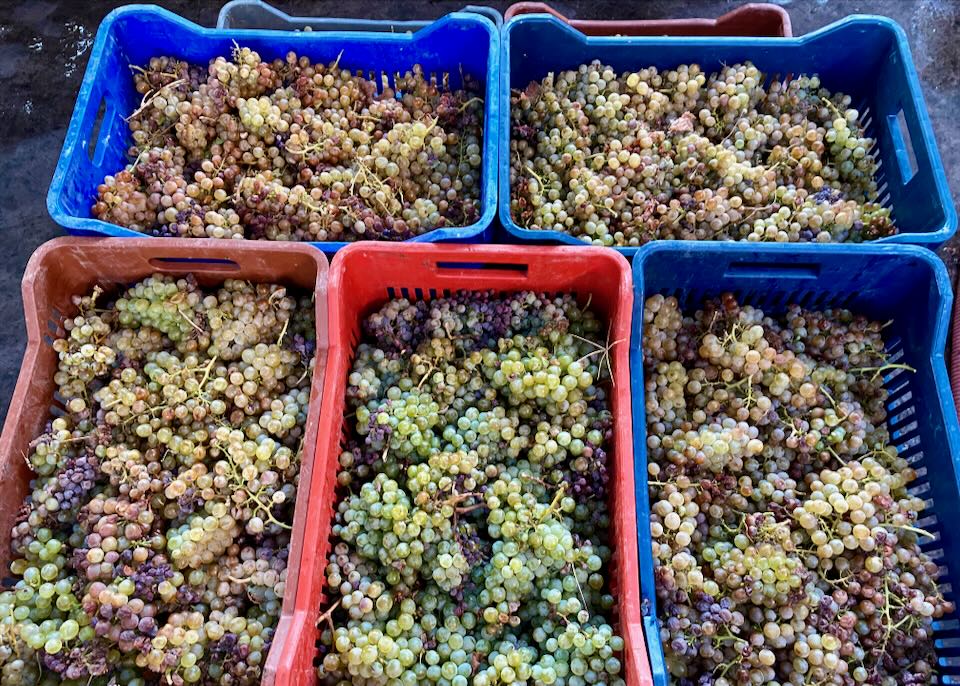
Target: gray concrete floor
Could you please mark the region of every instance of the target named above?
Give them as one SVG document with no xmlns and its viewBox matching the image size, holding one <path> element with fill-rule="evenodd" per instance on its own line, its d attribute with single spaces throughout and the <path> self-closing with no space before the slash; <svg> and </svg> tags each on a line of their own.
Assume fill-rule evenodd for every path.
<svg viewBox="0 0 960 686">
<path fill-rule="evenodd" d="M 19 284 L 27 260 L 38 245 L 63 233 L 49 218 L 45 205 L 46 189 L 53 172 L 96 30 L 104 15 L 123 2 L 103 1 L 0 0 L 0 295 L 0 415 L 5 415 L 26 344 Z M 960 194 L 960 0 L 779 0 L 791 14 L 795 36 L 803 34 L 852 13 L 882 14 L 899 22 L 907 31 L 955 201 Z M 432 19 L 469 3 L 488 4 L 504 12 L 510 2 L 473 0 L 394 0 L 386 3 L 369 0 L 278 0 L 275 4 L 291 14 L 383 18 Z M 552 4 L 570 18 L 656 18 L 690 16 L 716 16 L 741 4 L 740 0 L 564 0 Z M 193 0 L 156 0 L 159 4 L 203 25 L 214 25 L 221 3 Z M 952 267 L 956 264 L 957 252 L 949 245 L 942 255 Z"/>
</svg>

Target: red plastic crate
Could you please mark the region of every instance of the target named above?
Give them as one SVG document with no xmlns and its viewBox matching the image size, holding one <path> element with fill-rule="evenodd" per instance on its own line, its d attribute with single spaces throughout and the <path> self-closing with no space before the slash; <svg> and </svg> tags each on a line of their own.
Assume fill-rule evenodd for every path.
<svg viewBox="0 0 960 686">
<path fill-rule="evenodd" d="M 329 282 L 330 348 L 310 502 L 307 515 L 311 525 L 305 539 L 294 615 L 278 654 L 270 655 L 278 686 L 305 686 L 316 682 L 317 618 L 327 602 L 324 577 L 333 514 L 336 506 L 336 476 L 344 426 L 346 382 L 360 335 L 362 319 L 390 298 L 429 299 L 460 290 L 575 292 L 582 301 L 587 301 L 611 324 L 610 341 L 621 341 L 612 350 L 613 385 L 610 398 L 615 421 L 611 471 L 611 528 L 609 542 L 614 550 L 610 568 L 613 593 L 617 600 L 616 627 L 625 639 L 625 667 L 627 686 L 647 686 L 652 680 L 641 624 L 633 463 L 628 344 L 633 296 L 629 263 L 615 251 L 586 247 L 539 247 L 355 244 L 338 253 L 332 262 Z"/>
<path fill-rule="evenodd" d="M 749 3 L 728 12 L 715 19 L 697 18 L 608 20 L 569 19 L 547 3 L 523 1 L 513 4 L 504 15 L 505 22 L 517 15 L 540 13 L 547 13 L 569 24 L 586 35 L 595 36 L 756 36 L 792 37 L 791 17 L 784 8 L 770 3 Z"/>
<path fill-rule="evenodd" d="M 77 312 L 70 297 L 87 294 L 98 284 L 108 294 L 158 272 L 178 276 L 193 274 L 202 286 L 216 285 L 229 278 L 294 286 L 315 294 L 316 360 L 314 369 L 288 563 L 288 580 L 280 619 L 264 670 L 263 686 L 272 686 L 275 668 L 294 610 L 299 575 L 298 565 L 308 529 L 307 506 L 314 478 L 313 469 L 322 389 L 327 360 L 327 258 L 311 246 L 298 244 L 194 239 L 117 239 L 59 238 L 43 244 L 32 256 L 23 275 L 22 289 L 27 337 L 26 351 L 0 439 L 0 481 L 6 493 L 0 511 L 0 568 L 7 570 L 10 562 L 10 533 L 21 504 L 28 493 L 32 475 L 25 461 L 30 442 L 42 432 L 52 409 L 56 407 L 54 374 L 59 357 L 50 344 L 52 337 L 63 335 L 62 319 Z"/>
</svg>

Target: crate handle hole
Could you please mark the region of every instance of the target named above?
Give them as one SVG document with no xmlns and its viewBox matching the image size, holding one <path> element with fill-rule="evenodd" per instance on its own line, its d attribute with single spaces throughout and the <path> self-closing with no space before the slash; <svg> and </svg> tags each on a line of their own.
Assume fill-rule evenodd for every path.
<svg viewBox="0 0 960 686">
<path fill-rule="evenodd" d="M 918 170 L 918 164 L 908 124 L 902 107 L 896 115 L 888 115 L 887 120 L 900 173 L 903 185 L 907 184 L 916 174 Z"/>
<path fill-rule="evenodd" d="M 478 262 L 451 262 L 443 261 L 436 263 L 436 267 L 440 270 L 455 270 L 457 271 L 466 270 L 492 272 L 498 271 L 521 276 L 526 276 L 530 267 L 526 264 L 518 263 L 500 263 Z"/>
<path fill-rule="evenodd" d="M 728 265 L 724 277 L 771 278 L 812 279 L 818 278 L 820 274 L 820 264 L 807 263 L 784 264 L 763 262 L 739 262 Z"/>
<path fill-rule="evenodd" d="M 101 99 L 97 113 L 93 123 L 87 149 L 89 160 L 94 163 L 97 156 L 98 151 L 101 146 L 100 135 L 107 107 L 106 99 Z"/>
<path fill-rule="evenodd" d="M 231 259 L 212 258 L 168 257 L 149 259 L 149 264 L 156 269 L 167 271 L 182 271 L 186 268 L 207 272 L 234 272 L 240 270 L 240 265 Z"/>
</svg>

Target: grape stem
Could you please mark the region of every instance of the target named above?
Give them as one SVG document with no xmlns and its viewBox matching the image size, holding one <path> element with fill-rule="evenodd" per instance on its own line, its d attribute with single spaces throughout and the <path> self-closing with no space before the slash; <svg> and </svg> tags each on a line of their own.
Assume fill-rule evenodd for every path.
<svg viewBox="0 0 960 686">
<path fill-rule="evenodd" d="M 53 441 L 53 437 L 49 434 L 45 434 L 30 442 L 28 446 L 31 450 L 44 441 L 41 439 L 49 438 Z M 70 443 L 82 441 L 89 439 L 89 436 L 79 436 L 65 439 L 56 439 L 61 443 Z"/>
<path fill-rule="evenodd" d="M 145 76 L 148 76 L 148 73 L 146 69 L 138 65 L 129 64 L 128 66 L 132 71 L 136 71 L 140 73 Z M 158 75 L 170 78 L 176 79 L 177 77 L 176 73 L 166 72 L 158 72 Z"/>
<path fill-rule="evenodd" d="M 469 492 L 471 493 L 455 494 L 453 495 L 442 503 L 442 505 L 446 505 L 453 506 L 471 497 L 482 497 L 482 493 Z"/>
<path fill-rule="evenodd" d="M 888 643 L 896 627 L 891 625 L 890 606 L 895 596 L 889 592 L 889 582 L 886 576 L 884 576 L 884 593 L 883 614 L 884 618 L 883 625 L 885 628 L 883 642 L 880 649 L 879 654 L 884 654 Z M 902 608 L 902 604 L 899 606 Z"/>
<path fill-rule="evenodd" d="M 718 634 L 713 637 L 713 641 L 717 643 L 721 643 L 727 641 L 747 643 L 746 639 L 733 635 L 730 631 L 728 627 L 725 635 Z"/>
<path fill-rule="evenodd" d="M 651 485 L 663 487 L 669 486 L 671 485 L 679 487 L 675 482 L 667 482 L 655 480 L 648 480 L 648 485 Z M 693 488 L 698 491 L 703 491 L 703 486 L 697 483 L 693 483 L 691 482 L 688 487 Z"/>
<path fill-rule="evenodd" d="M 927 537 L 931 539 L 935 539 L 936 535 L 924 529 L 908 525 L 898 525 L 890 523 L 887 523 L 882 525 L 887 528 L 898 529 L 908 531 L 920 536 Z"/>
<path fill-rule="evenodd" d="M 848 463 L 842 458 L 841 458 L 834 448 L 827 446 L 825 450 L 829 453 L 842 465 L 846 465 Z"/>
<path fill-rule="evenodd" d="M 255 492 L 251 492 L 240 472 L 232 450 L 229 445 L 225 451 L 228 459 L 229 469 L 228 476 L 234 485 L 235 490 L 245 492 L 252 503 L 253 514 L 258 515 L 262 514 L 267 521 L 283 529 L 289 530 L 293 527 L 277 520 L 272 511 L 272 503 L 265 504 L 261 499 L 261 494 L 269 487 L 265 485 Z"/>
<path fill-rule="evenodd" d="M 612 365 L 610 359 L 610 353 L 615 345 L 622 343 L 627 339 L 619 339 L 610 343 L 610 333 L 608 329 L 608 333 L 605 346 L 598 343 L 582 337 L 575 334 L 571 334 L 573 337 L 596 347 L 597 349 L 581 357 L 577 362 L 579 363 L 597 353 L 602 353 L 600 360 L 598 362 L 598 370 L 606 364 L 607 370 L 613 387 L 616 387 L 615 379 L 612 370 Z"/>
<path fill-rule="evenodd" d="M 562 481 L 548 509 L 542 513 L 538 520 L 538 524 L 542 522 L 548 517 L 559 512 L 559 506 L 560 502 L 563 497 L 567 487 L 567 483 Z"/>
<path fill-rule="evenodd" d="M 722 679 L 730 669 L 735 665 L 742 663 L 743 659 L 742 654 L 738 652 L 737 657 L 729 662 L 717 667 L 722 667 L 722 670 L 717 679 Z M 745 639 L 733 635 L 728 628 L 726 635 L 719 635 L 714 637 L 714 641 L 717 643 L 722 643 L 725 641 L 731 640 L 736 643 L 737 642 L 748 643 Z"/>
<path fill-rule="evenodd" d="M 201 334 L 205 333 L 204 329 L 203 329 L 192 319 L 178 306 L 177 309 L 178 314 L 188 322 L 197 332 Z"/>
<path fill-rule="evenodd" d="M 205 367 L 203 376 L 200 381 L 199 386 L 198 394 L 201 392 L 204 386 L 208 379 L 213 366 L 218 359 L 218 355 L 214 355 L 214 356 Z"/>
<path fill-rule="evenodd" d="M 145 110 L 160 94 L 163 88 L 172 88 L 180 85 L 186 83 L 186 79 L 181 78 L 160 87 L 147 93 L 143 98 L 139 107 L 132 113 L 123 119 L 128 122 Z"/>
<path fill-rule="evenodd" d="M 901 363 L 887 363 L 883 365 L 875 367 L 865 367 L 853 368 L 849 370 L 852 373 L 862 373 L 873 372 L 870 381 L 876 381 L 884 372 L 895 369 L 903 369 L 907 371 L 915 373 L 916 369 L 909 365 Z"/>
<path fill-rule="evenodd" d="M 845 119 L 844 115 L 840 112 L 836 106 L 832 101 L 825 97 L 821 96 L 820 98 L 822 102 L 828 106 L 833 112 L 837 118 Z"/>
<path fill-rule="evenodd" d="M 471 492 L 470 493 L 458 494 L 453 495 L 441 504 L 445 506 L 455 506 L 459 503 L 471 497 L 482 497 L 483 493 Z M 455 515 L 466 514 L 474 511 L 488 507 L 485 502 L 481 502 L 465 507 L 455 507 Z"/>
<path fill-rule="evenodd" d="M 461 106 L 458 111 L 458 113 L 461 113 L 471 105 L 476 102 L 483 103 L 483 98 L 475 96 L 471 98 L 465 102 Z"/>
<path fill-rule="evenodd" d="M 306 377 L 310 371 L 309 361 L 305 366 L 305 368 L 303 374 L 299 377 L 297 382 L 297 386 L 301 385 L 300 384 Z"/>
<path fill-rule="evenodd" d="M 430 366 L 427 370 L 423 375 L 421 379 L 416 388 L 420 390 L 428 378 L 437 368 L 431 360 Z"/>
<path fill-rule="evenodd" d="M 312 202 L 312 197 L 309 192 L 304 191 L 296 196 L 297 202 L 307 208 L 309 211 L 321 214 L 325 220 L 329 218 L 329 213 L 326 211 L 328 206 L 326 204 L 322 207 Z"/>
<path fill-rule="evenodd" d="M 332 621 L 332 613 L 338 608 L 342 601 L 342 599 L 338 599 L 334 604 L 320 615 L 317 620 L 318 627 L 325 619 L 330 625 L 331 631 L 335 633 L 335 628 Z"/>
<path fill-rule="evenodd" d="M 572 575 L 576 583 L 584 609 L 589 615 L 590 613 L 587 602 L 580 583 L 575 568 Z"/>
<path fill-rule="evenodd" d="M 796 425 L 797 418 L 790 417 L 788 408 L 782 406 L 778 409 L 778 416 L 782 423 L 788 425 L 790 428 L 791 432 L 787 439 L 799 439 L 804 435 L 802 430 Z M 783 415 L 780 417 L 779 410 L 783 410 Z"/>
<path fill-rule="evenodd" d="M 818 578 L 836 588 L 842 590 L 846 588 L 846 582 L 854 576 L 851 572 L 838 579 L 833 580 L 825 577 L 822 572 L 818 571 Z M 813 554 L 817 553 L 814 551 L 804 551 Z"/>
<path fill-rule="evenodd" d="M 20 642 L 16 640 L 17 636 L 19 633 L 19 625 L 10 625 L 4 624 L 0 626 L 0 646 L 11 647 L 15 655 L 19 658 L 21 654 L 20 651 Z"/>
<path fill-rule="evenodd" d="M 525 480 L 532 481 L 541 485 L 548 489 L 553 489 L 558 487 L 551 484 L 540 478 L 536 477 L 531 474 L 525 472 L 520 474 L 520 478 Z"/>
<path fill-rule="evenodd" d="M 746 385 L 746 393 L 743 399 L 744 407 L 749 410 L 757 401 L 753 393 L 753 379 L 752 375 L 748 375 L 739 380 L 739 381 L 726 384 L 725 388 L 727 391 L 742 390 L 745 383 Z"/>
<path fill-rule="evenodd" d="M 95 285 L 92 293 L 90 297 L 90 308 L 93 309 L 95 308 L 96 301 L 99 296 L 103 293 L 103 290 L 99 284 Z M 81 302 L 78 308 L 81 315 L 85 315 L 86 311 Z"/>
<path fill-rule="evenodd" d="M 268 487 L 264 486 L 255 494 L 251 494 L 248 490 L 247 492 L 256 504 L 255 512 L 261 512 L 266 515 L 268 521 L 285 530 L 291 530 L 292 526 L 279 521 L 274 515 L 269 504 L 265 505 L 260 499 L 261 492 Z"/>
</svg>

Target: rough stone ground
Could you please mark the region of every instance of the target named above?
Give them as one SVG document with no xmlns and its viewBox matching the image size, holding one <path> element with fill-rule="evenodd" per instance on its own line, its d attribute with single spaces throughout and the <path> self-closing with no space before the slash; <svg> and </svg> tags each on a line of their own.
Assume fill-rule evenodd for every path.
<svg viewBox="0 0 960 686">
<path fill-rule="evenodd" d="M 125 3 L 113 1 L 0 0 L 0 241 L 0 414 L 4 415 L 19 371 L 25 340 L 19 283 L 27 260 L 39 244 L 63 233 L 49 218 L 45 205 L 46 189 L 53 172 L 96 30 L 102 18 L 113 8 Z M 960 197 L 960 0 L 779 0 L 791 13 L 795 35 L 803 34 L 852 13 L 882 14 L 899 22 L 907 31 L 955 201 Z M 379 18 L 432 19 L 477 0 L 394 0 L 386 3 L 369 0 L 278 0 L 275 4 L 291 14 Z M 658 18 L 684 16 L 716 16 L 741 4 L 739 0 L 634 1 L 622 0 L 565 0 L 553 5 L 570 18 Z M 163 6 L 201 24 L 213 26 L 221 3 L 192 0 L 155 0 Z M 954 245 L 941 252 L 950 267 L 955 267 L 958 252 Z M 504 12 L 510 3 L 499 1 L 487 3 Z"/>
</svg>

